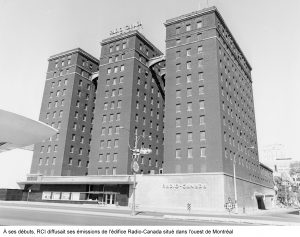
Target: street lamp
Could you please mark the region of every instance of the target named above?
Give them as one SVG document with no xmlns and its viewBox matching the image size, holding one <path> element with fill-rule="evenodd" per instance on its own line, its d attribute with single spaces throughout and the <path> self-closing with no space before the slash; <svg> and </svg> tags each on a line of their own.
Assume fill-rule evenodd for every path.
<svg viewBox="0 0 300 237">
<path fill-rule="evenodd" d="M 240 151 L 239 151 L 234 155 L 233 166 L 233 171 L 234 187 L 234 191 L 235 207 L 235 213 L 238 214 L 238 209 L 237 194 L 237 187 L 236 182 L 237 184 L 236 177 L 236 167 L 235 162 L 236 164 L 236 159 L 237 153 L 238 155 Z M 250 147 L 246 147 L 246 149 L 253 149 L 256 147 L 252 146 Z"/>
<path fill-rule="evenodd" d="M 128 143 L 128 146 L 129 148 L 132 152 L 132 162 L 131 166 L 132 172 L 134 176 L 133 189 L 132 200 L 132 204 L 131 215 L 135 215 L 136 214 L 135 209 L 135 198 L 136 180 L 136 174 L 139 170 L 139 166 L 137 161 L 138 161 L 140 154 L 145 155 L 152 153 L 152 149 L 148 148 L 143 148 L 145 147 L 138 148 L 138 143 L 140 139 L 140 138 L 144 138 L 143 135 L 137 136 L 139 135 L 135 135 L 135 144 L 133 148 L 132 149 Z M 124 129 L 128 131 L 130 135 L 130 131 L 124 127 L 119 127 L 122 129 Z M 150 135 L 149 138 L 151 137 Z"/>
</svg>

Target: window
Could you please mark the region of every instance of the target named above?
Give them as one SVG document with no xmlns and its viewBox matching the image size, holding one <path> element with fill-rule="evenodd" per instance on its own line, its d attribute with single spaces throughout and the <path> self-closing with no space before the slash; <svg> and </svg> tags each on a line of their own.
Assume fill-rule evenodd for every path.
<svg viewBox="0 0 300 237">
<path fill-rule="evenodd" d="M 179 63 L 177 64 L 176 65 L 176 71 L 180 71 L 181 70 L 180 67 L 181 69 L 181 64 Z"/>
<path fill-rule="evenodd" d="M 122 101 L 119 100 L 117 103 L 117 107 L 120 108 L 121 108 Z"/>
<path fill-rule="evenodd" d="M 187 158 L 193 158 L 193 152 L 192 148 L 188 148 L 187 151 Z"/>
<path fill-rule="evenodd" d="M 190 112 L 192 111 L 192 102 L 188 102 L 187 105 L 187 111 Z"/>
<path fill-rule="evenodd" d="M 118 95 L 121 96 L 123 92 L 123 89 L 121 88 L 119 88 Z"/>
<path fill-rule="evenodd" d="M 175 155 L 176 159 L 180 159 L 181 157 L 181 149 L 176 149 L 176 151 Z"/>
<path fill-rule="evenodd" d="M 148 165 L 151 166 L 152 166 L 152 161 L 150 157 L 149 160 Z"/>
<path fill-rule="evenodd" d="M 84 137 L 81 137 L 80 142 L 81 143 L 83 144 L 84 142 Z"/>
<path fill-rule="evenodd" d="M 111 113 L 110 116 L 109 121 L 112 122 L 114 117 L 113 113 L 112 115 Z"/>
<path fill-rule="evenodd" d="M 117 113 L 116 116 L 116 121 L 119 121 L 120 119 L 120 113 Z"/>
<path fill-rule="evenodd" d="M 52 161 L 52 165 L 55 165 L 56 161 L 56 157 L 53 157 Z"/>
<path fill-rule="evenodd" d="M 115 129 L 115 134 L 119 134 L 120 128 L 120 126 L 116 126 Z"/>
<path fill-rule="evenodd" d="M 105 115 L 103 115 L 102 119 L 102 123 L 105 123 L 106 121 L 107 116 Z"/>
<path fill-rule="evenodd" d="M 192 78 L 190 73 L 188 76 L 187 74 L 187 83 L 191 83 L 192 82 Z"/>
<path fill-rule="evenodd" d="M 76 130 L 77 128 L 77 123 L 74 123 L 73 125 L 73 129 Z"/>
<path fill-rule="evenodd" d="M 123 65 L 121 65 L 120 70 L 120 71 L 124 71 L 125 66 Z"/>
<path fill-rule="evenodd" d="M 190 31 L 191 29 L 191 25 L 189 24 L 187 25 L 186 26 L 186 31 Z"/>
<path fill-rule="evenodd" d="M 113 162 L 117 162 L 118 156 L 117 152 L 116 154 L 115 152 L 113 155 Z"/>
<path fill-rule="evenodd" d="M 69 158 L 69 163 L 67 164 L 72 165 L 72 158 Z"/>
<path fill-rule="evenodd" d="M 72 141 L 75 141 L 76 136 L 74 135 L 76 134 L 72 134 Z"/>
<path fill-rule="evenodd" d="M 113 62 L 112 57 L 109 57 L 109 59 L 108 63 L 112 63 Z"/>
<path fill-rule="evenodd" d="M 116 138 L 114 141 L 114 147 L 117 148 L 118 148 L 119 142 L 118 138 L 117 140 Z"/>
<path fill-rule="evenodd" d="M 179 85 L 180 83 L 181 77 L 179 76 L 177 77 L 176 78 L 176 85 Z"/>
<path fill-rule="evenodd" d="M 107 110 L 108 106 L 108 103 L 106 101 L 104 104 L 104 110 Z"/>
<path fill-rule="evenodd" d="M 191 69 L 191 61 L 188 61 L 186 65 L 187 69 Z"/>
<path fill-rule="evenodd" d="M 74 147 L 72 145 L 70 148 L 70 153 L 74 153 Z"/>
<path fill-rule="evenodd" d="M 191 49 L 187 49 L 186 52 L 186 56 L 191 56 Z"/>
<path fill-rule="evenodd" d="M 202 21 L 198 21 L 197 24 L 197 28 L 199 28 L 197 29 L 202 28 Z"/>
<path fill-rule="evenodd" d="M 110 153 L 107 153 L 106 156 L 106 162 L 110 162 Z"/>
<path fill-rule="evenodd" d="M 176 113 L 177 113 L 181 112 L 180 105 L 181 104 L 176 104 Z"/>
<path fill-rule="evenodd" d="M 192 117 L 188 117 L 187 120 L 187 126 L 192 126 Z"/>
<path fill-rule="evenodd" d="M 111 72 L 111 68 L 108 68 L 107 70 L 107 74 L 110 74 Z"/>
<path fill-rule="evenodd" d="M 179 58 L 180 58 L 180 51 L 176 51 L 176 59 Z"/>
<path fill-rule="evenodd" d="M 198 54 L 202 52 L 203 50 L 203 46 L 201 45 L 202 46 L 198 46 L 197 50 Z"/>
<path fill-rule="evenodd" d="M 203 76 L 203 72 L 199 72 L 198 75 L 198 77 L 199 81 L 204 79 Z"/>
<path fill-rule="evenodd" d="M 180 27 L 176 27 L 176 34 L 179 34 L 180 32 Z"/>
<path fill-rule="evenodd" d="M 108 130 L 108 135 L 111 135 L 112 133 L 112 127 L 109 127 Z"/>
<path fill-rule="evenodd" d="M 181 135 L 182 134 L 178 133 L 176 135 L 176 143 L 181 143 Z"/>
<path fill-rule="evenodd" d="M 85 126 L 82 126 L 82 132 L 85 132 Z"/>
<path fill-rule="evenodd" d="M 200 86 L 199 89 L 199 95 L 205 94 L 204 93 L 204 86 Z"/>
<path fill-rule="evenodd" d="M 194 141 L 193 140 L 193 133 L 192 132 L 188 132 L 187 136 L 188 134 L 188 142 Z"/>
<path fill-rule="evenodd" d="M 178 118 L 176 120 L 176 127 L 181 127 L 181 120 L 182 119 Z"/>
<path fill-rule="evenodd" d="M 192 95 L 192 88 L 187 88 L 187 97 L 191 97 Z"/>
<path fill-rule="evenodd" d="M 206 136 L 205 131 L 200 131 L 200 141 L 202 141 L 206 139 Z"/>
<path fill-rule="evenodd" d="M 116 93 L 116 90 L 114 88 L 112 91 L 111 97 L 115 97 Z"/>
<path fill-rule="evenodd" d="M 198 124 L 203 125 L 205 124 L 205 119 L 204 121 L 205 116 L 203 115 L 201 115 L 200 118 L 200 123 Z"/>
<path fill-rule="evenodd" d="M 206 157 L 206 148 L 205 147 L 201 147 L 200 150 L 200 157 Z"/>
<path fill-rule="evenodd" d="M 186 37 L 186 42 L 189 43 L 191 39 L 191 37 L 189 36 Z"/>
<path fill-rule="evenodd" d="M 123 83 L 124 81 L 124 77 L 122 75 L 120 78 L 120 83 Z"/>
<path fill-rule="evenodd" d="M 117 73 L 118 71 L 118 67 L 116 67 L 118 66 L 114 67 L 114 73 Z"/>
<path fill-rule="evenodd" d="M 181 98 L 181 91 L 180 90 L 176 90 L 176 98 Z"/>
<path fill-rule="evenodd" d="M 202 101 L 199 101 L 199 109 L 204 109 L 205 107 L 204 100 L 200 100 Z"/>
<path fill-rule="evenodd" d="M 120 48 L 120 46 L 118 45 L 116 45 L 116 50 L 117 52 Z"/>
<path fill-rule="evenodd" d="M 100 142 L 100 149 L 104 149 L 104 141 L 102 139 Z"/>
<path fill-rule="evenodd" d="M 107 148 L 111 148 L 111 140 L 107 140 Z"/>
<path fill-rule="evenodd" d="M 198 67 L 202 67 L 203 65 L 203 59 L 198 59 Z"/>
</svg>

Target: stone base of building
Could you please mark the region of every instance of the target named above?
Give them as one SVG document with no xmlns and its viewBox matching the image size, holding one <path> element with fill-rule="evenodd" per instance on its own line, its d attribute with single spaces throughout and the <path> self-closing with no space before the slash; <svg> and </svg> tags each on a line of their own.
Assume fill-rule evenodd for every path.
<svg viewBox="0 0 300 237">
<path fill-rule="evenodd" d="M 203 173 L 199 174 L 172 174 L 150 175 L 136 175 L 135 203 L 137 211 L 157 211 L 186 213 L 221 212 L 228 212 L 235 200 L 234 183 L 232 176 L 222 173 Z M 29 201 L 64 202 L 69 203 L 93 203 L 103 205 L 118 206 L 126 206 L 131 207 L 133 202 L 134 176 L 126 175 L 121 176 L 66 176 L 60 177 L 40 176 L 36 179 L 31 178 L 27 181 L 20 183 L 24 185 L 23 201 L 26 196 Z M 239 213 L 247 213 L 261 209 L 268 209 L 272 207 L 274 195 L 274 190 L 270 187 L 237 178 L 237 201 Z"/>
</svg>

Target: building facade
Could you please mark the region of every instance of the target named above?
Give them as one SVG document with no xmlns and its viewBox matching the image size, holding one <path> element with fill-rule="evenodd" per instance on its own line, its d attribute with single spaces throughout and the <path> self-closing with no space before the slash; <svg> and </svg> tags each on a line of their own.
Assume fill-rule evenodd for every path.
<svg viewBox="0 0 300 237">
<path fill-rule="evenodd" d="M 46 83 L 42 105 L 40 120 L 58 128 L 60 133 L 50 140 L 36 146 L 30 175 L 26 182 L 22 182 L 30 196 L 30 200 L 74 202 L 90 202 L 128 206 L 133 205 L 133 190 L 136 192 L 136 204 L 143 210 L 170 210 L 186 211 L 188 204 L 195 211 L 207 210 L 224 211 L 224 205 L 229 199 L 236 200 L 240 211 L 269 207 L 274 196 L 272 170 L 259 162 L 252 87 L 251 67 L 217 9 L 212 7 L 171 19 L 166 21 L 166 55 L 159 50 L 136 29 L 105 39 L 101 43 L 101 55 L 99 61 L 79 49 L 74 50 L 50 57 Z M 152 154 L 138 156 L 138 176 L 133 176 L 132 157 L 134 148 L 151 148 Z"/>
<path fill-rule="evenodd" d="M 179 17 L 166 21 L 166 92 L 165 151 L 164 156 L 165 171 L 169 173 L 220 172 L 233 173 L 233 162 L 235 158 L 237 165 L 237 175 L 248 180 L 259 182 L 260 170 L 258 156 L 251 73 L 251 67 L 237 44 L 218 11 L 213 7 Z"/>
<path fill-rule="evenodd" d="M 145 174 L 154 173 L 158 174 L 162 166 L 163 158 L 163 128 L 164 106 L 164 81 L 155 70 L 150 70 L 148 64 L 151 58 L 163 55 L 160 51 L 138 31 L 135 31 L 103 40 L 101 44 L 102 46 L 100 60 L 98 86 L 96 97 L 95 118 L 94 129 L 92 135 L 92 149 L 90 159 L 91 164 L 89 170 L 89 175 L 102 175 L 131 174 L 132 170 L 131 166 L 132 156 L 129 146 L 133 148 L 135 144 L 135 140 L 138 139 L 138 147 L 146 147 L 152 149 L 152 154 L 145 156 L 142 155 L 138 161 L 140 168 L 138 173 L 143 173 Z"/>
<path fill-rule="evenodd" d="M 39 144 L 35 145 L 31 169 L 30 173 L 47 175 L 64 176 L 87 175 L 88 171 L 92 125 L 95 97 L 95 85 L 91 80 L 91 76 L 93 72 L 98 71 L 99 60 L 90 55 L 78 47 L 77 49 L 67 51 L 50 57 L 48 67 L 39 120 L 46 123 L 59 130 L 57 134 L 49 139 Z"/>
</svg>

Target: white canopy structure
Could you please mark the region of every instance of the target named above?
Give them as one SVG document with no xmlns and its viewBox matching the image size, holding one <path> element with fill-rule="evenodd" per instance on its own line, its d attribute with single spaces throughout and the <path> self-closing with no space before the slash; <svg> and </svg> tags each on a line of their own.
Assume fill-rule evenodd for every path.
<svg viewBox="0 0 300 237">
<path fill-rule="evenodd" d="M 11 150 L 16 148 L 20 148 L 32 150 L 33 146 L 32 145 L 30 149 L 29 146 L 42 141 L 52 136 L 59 131 L 46 124 L 39 121 L 36 121 L 17 114 L 0 109 L 0 152 Z"/>
</svg>

